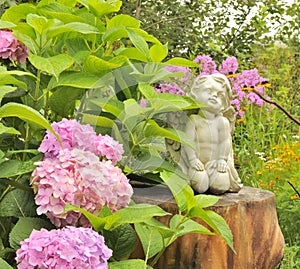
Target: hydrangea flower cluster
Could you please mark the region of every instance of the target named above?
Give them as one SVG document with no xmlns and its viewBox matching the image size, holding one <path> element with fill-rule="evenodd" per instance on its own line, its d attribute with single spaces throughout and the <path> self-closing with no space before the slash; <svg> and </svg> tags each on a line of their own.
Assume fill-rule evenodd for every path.
<svg viewBox="0 0 300 269">
<path fill-rule="evenodd" d="M 112 251 L 105 245 L 104 238 L 96 232 L 89 228 L 84 228 L 66 227 L 59 230 L 50 230 L 42 229 L 39 231 L 33 230 L 30 237 L 21 242 L 21 248 L 16 251 L 16 260 L 18 264 L 18 269 L 34 269 L 38 268 L 43 269 L 55 269 L 59 268 L 70 269 L 107 269 L 108 265 L 107 261 L 112 255 Z"/>
<path fill-rule="evenodd" d="M 24 64 L 26 60 L 28 57 L 29 52 L 27 47 L 13 36 L 12 32 L 8 30 L 0 30 L 0 57 L 4 59 L 8 59 L 19 62 L 19 63 Z"/>
<path fill-rule="evenodd" d="M 51 125 L 56 132 L 59 136 L 61 140 L 62 145 L 61 147 L 59 143 L 55 136 L 48 130 L 38 150 L 43 153 L 46 158 L 53 158 L 57 156 L 61 148 L 71 149 L 76 148 L 92 152 L 95 154 L 112 161 L 114 165 L 119 161 L 120 161 L 124 152 L 122 145 L 120 144 L 111 137 L 107 135 L 97 135 L 93 128 L 89 125 L 83 125 L 75 120 L 62 119 L 60 122 L 55 122 Z"/>
<path fill-rule="evenodd" d="M 44 153 L 44 157 L 42 161 L 36 163 L 37 167 L 33 172 L 31 183 L 36 193 L 35 201 L 38 206 L 37 211 L 38 214 L 46 214 L 52 222 L 58 227 L 63 227 L 68 225 L 90 227 L 89 221 L 79 212 L 75 211 L 64 212 L 65 205 L 70 204 L 85 209 L 96 216 L 103 206 L 108 206 L 112 212 L 125 207 L 129 204 L 133 191 L 128 179 L 115 164 L 122 156 L 123 150 L 121 145 L 111 137 L 107 135 L 103 136 L 96 134 L 90 125 L 82 125 L 76 121 L 64 119 L 60 122 L 51 124 L 61 138 L 62 148 L 59 144 L 54 135 L 48 132 L 40 146 L 39 150 Z M 99 157 L 106 157 L 100 161 Z"/>
</svg>

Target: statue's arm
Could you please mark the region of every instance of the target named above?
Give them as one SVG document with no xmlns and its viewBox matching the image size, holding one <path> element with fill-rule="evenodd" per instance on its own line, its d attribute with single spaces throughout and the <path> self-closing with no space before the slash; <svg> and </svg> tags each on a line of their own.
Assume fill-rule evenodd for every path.
<svg viewBox="0 0 300 269">
<path fill-rule="evenodd" d="M 221 172 L 226 172 L 228 158 L 231 151 L 231 147 L 232 145 L 231 141 L 232 139 L 230 131 L 230 124 L 227 118 L 223 117 L 221 117 L 219 121 L 218 128 L 218 137 L 219 142 L 218 149 L 219 147 L 218 166 L 218 171 Z"/>
<path fill-rule="evenodd" d="M 186 163 L 191 167 L 196 169 L 197 170 L 202 171 L 204 170 L 204 166 L 200 160 L 198 158 L 196 154 L 196 151 L 190 147 L 183 145 L 183 149 L 185 152 Z M 197 123 L 197 118 L 193 115 L 192 115 L 186 125 L 185 132 L 188 137 L 195 143 L 195 146 L 197 146 L 197 141 L 196 137 L 197 135 L 196 131 Z"/>
</svg>

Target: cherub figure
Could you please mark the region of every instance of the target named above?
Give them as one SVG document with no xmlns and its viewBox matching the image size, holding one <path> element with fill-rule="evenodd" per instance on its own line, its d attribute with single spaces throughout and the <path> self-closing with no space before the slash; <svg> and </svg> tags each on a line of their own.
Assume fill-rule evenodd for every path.
<svg viewBox="0 0 300 269">
<path fill-rule="evenodd" d="M 182 144 L 180 151 L 181 156 L 177 161 L 178 166 L 190 177 L 190 184 L 196 192 L 203 193 L 209 191 L 215 194 L 221 194 L 227 192 L 237 192 L 241 189 L 240 180 L 237 172 L 234 167 L 232 145 L 232 138 L 231 134 L 233 130 L 234 120 L 234 109 L 230 106 L 231 92 L 231 88 L 228 79 L 223 74 L 213 74 L 199 77 L 195 81 L 189 94 L 193 98 L 205 104 L 205 107 L 201 108 L 197 114 L 190 115 L 185 125 L 184 132 L 191 138 L 195 144 L 196 150 Z"/>
</svg>

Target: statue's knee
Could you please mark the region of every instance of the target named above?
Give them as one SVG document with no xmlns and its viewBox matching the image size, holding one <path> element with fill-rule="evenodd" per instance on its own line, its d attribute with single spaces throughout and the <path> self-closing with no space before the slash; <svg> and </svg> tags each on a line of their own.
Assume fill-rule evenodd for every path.
<svg viewBox="0 0 300 269">
<path fill-rule="evenodd" d="M 198 171 L 194 169 L 190 169 L 189 173 L 191 185 L 193 189 L 199 193 L 203 193 L 207 191 L 209 187 L 209 178 L 206 172 L 207 171 Z"/>
<path fill-rule="evenodd" d="M 210 191 L 215 194 L 220 194 L 224 193 L 229 190 L 230 186 L 230 180 L 228 172 L 223 173 L 219 173 L 219 171 L 214 178 L 210 180 L 209 187 Z"/>
</svg>

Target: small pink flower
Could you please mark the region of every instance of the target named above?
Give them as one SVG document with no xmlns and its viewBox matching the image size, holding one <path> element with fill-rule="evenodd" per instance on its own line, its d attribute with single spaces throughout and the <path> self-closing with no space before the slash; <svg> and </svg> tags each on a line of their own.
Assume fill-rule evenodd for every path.
<svg viewBox="0 0 300 269">
<path fill-rule="evenodd" d="M 112 255 L 112 251 L 105 245 L 104 238 L 90 228 L 84 228 L 66 227 L 59 230 L 51 230 L 41 229 L 40 231 L 34 230 L 32 232 L 28 238 L 21 242 L 21 248 L 16 251 L 16 260 L 18 264 L 18 269 L 34 269 L 38 268 L 45 269 L 56 269 L 60 268 L 69 269 L 87 268 L 94 269 L 107 269 L 108 265 L 107 261 Z"/>
</svg>

